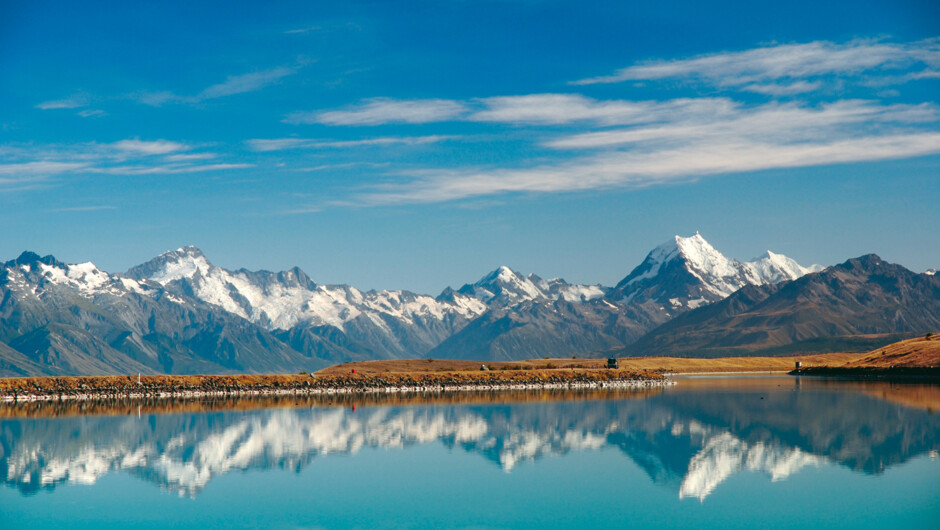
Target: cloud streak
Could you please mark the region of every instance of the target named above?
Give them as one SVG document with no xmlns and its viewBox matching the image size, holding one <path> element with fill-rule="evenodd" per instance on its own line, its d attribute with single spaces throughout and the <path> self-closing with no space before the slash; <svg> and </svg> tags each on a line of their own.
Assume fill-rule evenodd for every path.
<svg viewBox="0 0 940 530">
<path fill-rule="evenodd" d="M 105 144 L 89 143 L 66 145 L 0 145 L 0 192 L 18 191 L 61 183 L 66 176 L 97 174 L 136 176 L 140 175 L 181 174 L 237 170 L 253 167 L 253 164 L 217 162 L 208 164 L 204 161 L 216 157 L 216 153 L 190 152 L 194 147 L 184 143 L 165 140 L 144 140 L 133 138 Z"/>
<path fill-rule="evenodd" d="M 196 104 L 204 101 L 222 98 L 234 95 L 258 91 L 269 86 L 279 83 L 283 79 L 297 73 L 300 67 L 280 67 L 237 75 L 227 77 L 225 81 L 210 86 L 194 96 L 182 96 L 169 91 L 149 92 L 141 92 L 127 96 L 131 99 L 147 106 L 161 106 L 168 103 L 185 104 Z"/>
<path fill-rule="evenodd" d="M 444 135 L 430 135 L 428 136 L 404 137 L 385 137 L 340 141 L 330 141 L 296 138 L 264 139 L 254 139 L 246 141 L 246 145 L 252 150 L 258 152 L 265 152 L 301 149 L 322 149 L 335 148 L 340 149 L 362 147 L 387 146 L 394 145 L 420 145 L 440 142 L 457 138 L 456 136 Z"/>
<path fill-rule="evenodd" d="M 550 147 L 562 149 L 583 149 L 604 148 L 659 141 L 683 142 L 702 141 L 708 139 L 728 141 L 743 138 L 759 138 L 776 143 L 819 140 L 830 138 L 860 136 L 888 123 L 905 125 L 934 122 L 940 119 L 940 108 L 933 104 L 907 105 L 881 105 L 870 101 L 848 100 L 814 107 L 807 107 L 792 103 L 783 104 L 773 103 L 751 108 L 738 107 L 719 119 L 699 119 L 676 113 L 670 123 L 647 127 L 638 127 L 586 133 L 562 137 L 545 143 Z"/>
<path fill-rule="evenodd" d="M 437 99 L 409 100 L 398 100 L 386 98 L 372 98 L 350 108 L 340 110 L 292 113 L 283 121 L 294 124 L 315 124 L 357 126 L 378 125 L 390 123 L 403 123 L 416 124 L 445 121 L 457 118 L 466 112 L 466 107 L 461 103 L 453 100 Z"/>
<path fill-rule="evenodd" d="M 783 44 L 742 51 L 708 54 L 686 59 L 646 62 L 623 68 L 609 75 L 574 81 L 572 85 L 584 85 L 671 79 L 693 79 L 724 87 L 742 87 L 754 91 L 773 86 L 762 84 L 777 80 L 797 80 L 832 75 L 856 75 L 864 72 L 912 69 L 927 74 L 935 72 L 940 68 L 940 40 L 931 39 L 912 43 L 890 43 L 866 40 L 857 40 L 842 44 L 820 41 L 801 44 Z M 805 92 L 809 85 L 794 83 L 787 83 L 779 86 L 788 88 L 790 93 Z"/>
<path fill-rule="evenodd" d="M 670 148 L 608 153 L 575 159 L 563 163 L 516 170 L 432 171 L 413 174 L 413 180 L 402 184 L 381 186 L 356 198 L 364 205 L 377 205 L 440 202 L 509 193 L 550 193 L 610 189 L 633 189 L 690 180 L 707 175 L 903 158 L 940 153 L 940 133 L 925 132 L 825 142 L 782 145 L 750 140 L 739 140 L 732 142 L 705 142 Z"/>
<path fill-rule="evenodd" d="M 76 94 L 64 99 L 48 101 L 37 104 L 36 108 L 43 110 L 72 109 L 84 107 L 89 104 L 90 98 L 84 94 Z"/>
</svg>

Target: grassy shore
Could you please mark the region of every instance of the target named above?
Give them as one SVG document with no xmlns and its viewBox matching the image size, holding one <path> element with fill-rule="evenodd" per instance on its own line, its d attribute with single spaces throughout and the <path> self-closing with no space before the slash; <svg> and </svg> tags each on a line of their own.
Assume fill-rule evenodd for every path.
<svg viewBox="0 0 940 530">
<path fill-rule="evenodd" d="M 736 357 L 704 359 L 700 358 L 654 357 L 619 358 L 619 365 L 621 369 L 662 373 L 729 373 L 752 372 L 786 372 L 793 369 L 797 360 L 805 366 L 824 366 L 832 364 L 841 364 L 855 360 L 866 354 L 850 353 L 832 353 L 796 356 L 776 357 Z M 482 364 L 494 371 L 565 370 L 594 370 L 603 369 L 607 359 L 551 358 L 518 361 L 485 363 L 474 361 L 423 359 L 369 361 L 341 364 L 324 369 L 318 374 L 347 375 L 352 373 L 365 374 L 454 372 L 479 371 Z"/>
</svg>

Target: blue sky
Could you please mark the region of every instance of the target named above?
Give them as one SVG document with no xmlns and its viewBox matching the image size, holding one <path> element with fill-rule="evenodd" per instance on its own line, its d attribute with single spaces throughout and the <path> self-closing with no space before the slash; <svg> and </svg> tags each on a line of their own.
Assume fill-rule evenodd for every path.
<svg viewBox="0 0 940 530">
<path fill-rule="evenodd" d="M 870 251 L 917 271 L 940 266 L 940 6 L 930 0 L 883 2 L 482 2 L 216 2 L 0 2 L 0 259 L 10 259 L 26 248 L 70 262 L 91 260 L 108 271 L 122 271 L 167 249 L 196 244 L 219 266 L 279 270 L 298 264 L 318 282 L 433 292 L 478 278 L 501 263 L 546 277 L 612 285 L 627 274 L 655 246 L 674 234 L 701 233 L 726 255 L 747 260 L 770 248 L 803 262 L 829 265 Z"/>
</svg>

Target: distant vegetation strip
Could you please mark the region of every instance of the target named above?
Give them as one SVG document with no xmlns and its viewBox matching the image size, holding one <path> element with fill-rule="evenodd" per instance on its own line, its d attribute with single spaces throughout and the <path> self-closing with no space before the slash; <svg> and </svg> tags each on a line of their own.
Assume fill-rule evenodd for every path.
<svg viewBox="0 0 940 530">
<path fill-rule="evenodd" d="M 105 399 L 167 397 L 191 397 L 281 394 L 317 394 L 426 391 L 569 388 L 582 388 L 615 386 L 658 386 L 670 382 L 662 375 L 654 372 L 617 369 L 599 369 L 577 370 L 548 369 L 538 370 L 478 371 L 418 373 L 348 374 L 244 375 L 101 376 L 97 377 L 49 377 L 0 379 L 0 401 L 46 399 Z"/>
</svg>

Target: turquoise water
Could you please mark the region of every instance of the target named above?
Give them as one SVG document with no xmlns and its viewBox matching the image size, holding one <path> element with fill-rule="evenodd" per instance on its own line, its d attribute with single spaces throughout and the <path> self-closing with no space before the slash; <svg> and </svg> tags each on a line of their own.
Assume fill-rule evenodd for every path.
<svg viewBox="0 0 940 530">
<path fill-rule="evenodd" d="M 553 396 L 550 400 L 495 402 L 338 406 L 318 405 L 203 412 L 13 418 L 0 421 L 0 473 L 7 487 L 0 490 L 2 528 L 231 527 L 296 528 L 588 528 L 644 526 L 662 528 L 937 528 L 940 515 L 940 415 L 934 413 L 939 387 L 766 378 L 684 379 L 664 391 L 631 394 Z"/>
</svg>

